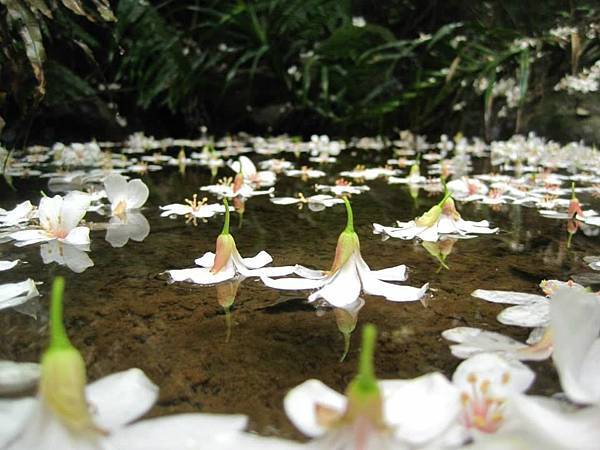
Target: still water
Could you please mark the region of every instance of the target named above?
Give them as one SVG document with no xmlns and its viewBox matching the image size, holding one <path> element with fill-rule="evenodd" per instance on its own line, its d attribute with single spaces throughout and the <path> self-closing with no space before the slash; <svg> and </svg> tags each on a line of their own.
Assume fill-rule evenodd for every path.
<svg viewBox="0 0 600 450">
<path fill-rule="evenodd" d="M 144 242 L 129 241 L 123 248 L 114 248 L 104 239 L 106 230 L 92 231 L 90 257 L 95 265 L 78 274 L 56 264 L 43 265 L 38 244 L 20 249 L 11 243 L 0 244 L 1 259 L 22 259 L 29 263 L 0 274 L 2 283 L 20 281 L 28 277 L 45 284 L 38 287 L 42 297 L 24 310 L 0 311 L 0 360 L 37 361 L 46 344 L 48 292 L 51 279 L 59 274 L 66 278 L 65 323 L 74 345 L 83 353 L 91 380 L 132 367 L 140 367 L 160 388 L 160 398 L 149 416 L 188 412 L 242 413 L 250 416 L 251 429 L 262 434 L 301 438 L 283 413 L 282 400 L 287 390 L 312 377 L 342 392 L 356 372 L 361 324 L 374 323 L 380 329 L 375 364 L 379 378 L 410 378 L 435 370 L 450 376 L 460 360 L 452 356 L 440 332 L 456 326 L 472 326 L 497 331 L 524 341 L 530 330 L 502 325 L 494 318 L 506 305 L 488 303 L 469 296 L 474 289 L 510 290 L 542 294 L 537 285 L 544 279 L 575 279 L 588 286 L 600 282 L 581 258 L 600 254 L 600 239 L 578 232 L 567 249 L 567 222 L 539 216 L 537 209 L 514 205 L 456 204 L 466 220 L 488 220 L 501 229 L 499 233 L 455 242 L 443 266 L 417 241 L 383 240 L 372 233 L 372 222 L 390 225 L 417 217 L 438 201 L 441 195 L 428 196 L 422 189 L 415 201 L 405 185 L 388 185 L 384 178 L 367 182 L 372 190 L 352 197 L 356 230 L 360 238 L 363 257 L 373 270 L 405 263 L 409 269 L 408 285 L 417 286 L 430 282 L 430 292 L 423 302 L 393 303 L 378 297 L 365 296 L 346 359 L 340 362 L 346 344 L 338 326 L 344 319 L 339 312 L 306 303 L 306 296 L 268 289 L 256 278 L 217 287 L 202 287 L 168 283 L 164 270 L 194 267 L 194 259 L 212 250 L 222 225 L 222 215 L 194 224 L 182 218 L 160 218 L 160 206 L 190 198 L 213 179 L 207 168 L 188 167 L 183 175 L 175 166 L 158 171 L 141 176 L 150 189 L 150 197 L 142 211 L 152 230 Z M 234 212 L 231 231 L 243 256 L 252 256 L 264 249 L 274 257 L 273 265 L 301 264 L 317 268 L 330 268 L 338 235 L 346 223 L 343 204 L 317 212 L 296 205 L 278 206 L 263 196 L 247 199 L 242 223 Z M 14 191 L 2 181 L 0 207 L 12 209 L 17 202 L 29 199 L 36 205 L 48 182 L 37 178 L 14 179 Z M 336 163 L 322 167 L 329 175 L 318 183 L 334 184 L 339 172 L 359 164 L 384 165 L 391 152 L 348 151 Z M 527 364 L 538 373 L 531 393 L 550 395 L 560 390 L 556 373 L 549 361 Z M 280 176 L 276 186 L 276 196 L 312 195 L 314 181 Z M 86 222 L 105 223 L 106 217 L 88 212 Z M 223 294 L 237 289 L 234 304 L 227 306 Z M 478 171 L 490 170 L 486 160 L 477 160 Z M 233 175 L 230 169 L 220 168 L 216 178 Z M 598 201 L 581 194 L 580 199 L 598 207 Z M 268 157 L 250 154 L 255 163 Z M 298 166 L 306 164 L 306 156 L 300 156 Z M 180 149 L 169 149 L 174 156 Z"/>
</svg>

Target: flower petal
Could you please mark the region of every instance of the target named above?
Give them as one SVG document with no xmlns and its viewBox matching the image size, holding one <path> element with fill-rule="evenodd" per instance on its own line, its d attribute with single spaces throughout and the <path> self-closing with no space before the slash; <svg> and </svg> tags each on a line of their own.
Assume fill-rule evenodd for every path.
<svg viewBox="0 0 600 450">
<path fill-rule="evenodd" d="M 85 227 L 76 227 L 72 229 L 64 239 L 60 239 L 60 241 L 73 245 L 82 245 L 89 244 L 90 240 L 89 236 L 90 230 L 88 227 Z"/>
<path fill-rule="evenodd" d="M 60 224 L 58 224 L 58 229 L 69 232 L 74 229 L 78 225 L 85 215 L 90 205 L 91 199 L 90 195 L 84 193 L 79 191 L 72 191 L 64 197 L 60 211 Z"/>
<path fill-rule="evenodd" d="M 36 385 L 40 375 L 40 368 L 39 364 L 33 363 L 22 363 L 4 360 L 0 360 L 0 395 L 15 394 L 32 388 Z"/>
<path fill-rule="evenodd" d="M 210 252 L 206 252 L 206 253 L 199 258 L 198 258 L 194 261 L 196 265 L 207 268 L 212 268 L 214 264 L 215 254 L 216 253 Z"/>
<path fill-rule="evenodd" d="M 479 353 L 462 362 L 455 371 L 452 378 L 453 383 L 458 387 L 469 392 L 472 388 L 472 376 L 481 381 L 487 380 L 489 383 L 490 395 L 504 397 L 512 393 L 519 393 L 523 392 L 529 388 L 535 379 L 535 373 L 522 363 L 517 360 L 500 355 L 496 353 Z"/>
<path fill-rule="evenodd" d="M 537 302 L 530 304 L 520 305 L 509 307 L 500 312 L 497 317 L 498 321 L 506 325 L 510 325 L 535 328 L 536 327 L 544 327 L 548 325 L 550 320 L 550 306 L 549 302 L 545 301 L 543 302 Z"/>
<path fill-rule="evenodd" d="M 600 403 L 600 341 L 598 337 L 600 329 L 600 306 L 597 294 L 571 289 L 560 289 L 552 296 L 550 304 L 551 324 L 554 334 L 554 350 L 553 359 L 564 391 L 571 400 L 580 403 Z"/>
<path fill-rule="evenodd" d="M 112 205 L 116 205 L 122 200 L 127 199 L 127 179 L 123 175 L 117 174 L 109 174 L 104 181 L 104 185 L 108 200 Z"/>
<path fill-rule="evenodd" d="M 31 414 L 36 403 L 35 398 L 24 398 L 13 400 L 0 399 L 0 422 L 3 426 L 0 426 L 0 448 L 4 449 L 7 448 L 8 443 L 12 441 L 24 427 Z"/>
<path fill-rule="evenodd" d="M 288 392 L 284 399 L 284 409 L 291 422 L 305 435 L 311 437 L 315 437 L 323 435 L 327 430 L 319 421 L 317 415 L 319 405 L 325 407 L 341 414 L 344 412 L 347 401 L 346 397 L 330 388 L 317 379 L 311 379 L 297 386 Z"/>
<path fill-rule="evenodd" d="M 397 438 L 414 446 L 422 446 L 446 430 L 456 420 L 461 409 L 460 392 L 446 377 L 439 373 L 432 373 L 410 380 L 401 380 L 379 381 L 384 397 L 384 411 L 386 423 L 394 427 L 394 433 Z"/>
<path fill-rule="evenodd" d="M 521 305 L 537 302 L 544 302 L 548 300 L 544 297 L 539 295 L 519 292 L 489 290 L 477 289 L 471 293 L 472 296 L 489 302 Z"/>
<path fill-rule="evenodd" d="M 111 430 L 136 420 L 148 411 L 158 398 L 158 387 L 151 382 L 141 370 L 136 368 L 111 374 L 92 383 L 86 387 L 86 396 L 94 412 L 94 421 L 101 429 Z"/>
<path fill-rule="evenodd" d="M 301 278 L 283 278 L 275 279 L 264 276 L 261 276 L 261 280 L 266 286 L 274 289 L 285 290 L 307 290 L 316 289 L 322 286 L 328 281 L 326 280 L 316 280 Z"/>
<path fill-rule="evenodd" d="M 236 274 L 235 269 L 232 262 L 230 260 L 223 269 L 214 274 L 207 268 L 195 268 L 176 270 L 168 270 L 166 273 L 170 276 L 172 281 L 186 281 L 198 284 L 207 285 L 216 284 L 233 278 Z"/>
<path fill-rule="evenodd" d="M 256 256 L 249 258 L 241 258 L 241 260 L 246 267 L 250 269 L 255 269 L 263 267 L 273 261 L 273 259 L 270 254 L 263 250 L 259 252 Z"/>
<path fill-rule="evenodd" d="M 141 421 L 111 434 L 107 439 L 110 449 L 121 450 L 170 450 L 199 449 L 204 448 L 214 450 L 220 450 L 224 448 L 218 445 L 220 441 L 238 433 L 245 428 L 247 421 L 246 416 L 236 415 L 196 414 L 180 414 Z"/>
<path fill-rule="evenodd" d="M 0 285 L 0 309 L 3 309 L 16 306 L 26 302 L 30 299 L 39 296 L 35 283 L 32 279 L 27 279 L 25 281 Z"/>
<path fill-rule="evenodd" d="M 361 282 L 356 265 L 356 255 L 352 255 L 340 269 L 330 278 L 325 286 L 308 297 L 309 302 L 322 298 L 335 307 L 342 307 L 354 303 L 360 295 L 361 289 Z"/>
<path fill-rule="evenodd" d="M 127 185 L 127 210 L 133 210 L 141 208 L 147 200 L 149 195 L 149 190 L 146 184 L 142 180 L 138 179 L 134 179 L 129 181 Z"/>
<path fill-rule="evenodd" d="M 404 281 L 408 278 L 405 264 L 392 267 L 378 270 L 370 270 L 371 275 L 380 280 L 385 281 Z"/>
</svg>

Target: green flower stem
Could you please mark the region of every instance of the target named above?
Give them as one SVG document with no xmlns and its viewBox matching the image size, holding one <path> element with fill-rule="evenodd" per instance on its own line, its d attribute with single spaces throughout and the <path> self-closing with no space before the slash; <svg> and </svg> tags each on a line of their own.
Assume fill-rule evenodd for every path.
<svg viewBox="0 0 600 450">
<path fill-rule="evenodd" d="M 224 198 L 223 201 L 225 208 L 225 219 L 221 235 L 226 235 L 230 234 L 229 230 L 230 220 L 230 213 L 227 198 Z"/>
<path fill-rule="evenodd" d="M 50 350 L 71 348 L 72 346 L 66 333 L 63 321 L 63 306 L 64 278 L 60 277 L 55 277 L 52 288 L 51 307 L 51 311 L 50 332 L 51 336 L 50 341 Z"/>
<path fill-rule="evenodd" d="M 354 233 L 353 218 L 353 213 L 351 205 L 349 201 L 345 195 L 343 198 L 346 207 L 347 217 L 347 223 L 344 232 L 353 233 Z"/>
</svg>

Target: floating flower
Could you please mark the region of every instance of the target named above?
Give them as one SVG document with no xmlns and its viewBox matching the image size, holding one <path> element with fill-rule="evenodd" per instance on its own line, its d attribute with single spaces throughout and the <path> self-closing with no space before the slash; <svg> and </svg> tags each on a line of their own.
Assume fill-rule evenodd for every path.
<svg viewBox="0 0 600 450">
<path fill-rule="evenodd" d="M 16 246 L 24 246 L 40 242 L 55 240 L 69 244 L 79 245 L 84 244 L 89 244 L 89 227 L 77 226 L 85 215 L 90 204 L 90 196 L 76 190 L 63 197 L 59 195 L 52 197 L 43 197 L 40 202 L 38 210 L 39 221 L 41 229 L 31 229 L 19 231 L 10 234 L 11 238 L 17 241 Z"/>
<path fill-rule="evenodd" d="M 262 186 L 266 187 L 270 187 L 274 185 L 276 181 L 276 176 L 274 172 L 270 171 L 257 171 L 256 166 L 248 157 L 241 155 L 237 161 L 229 164 L 230 168 L 236 172 L 237 174 L 242 176 L 245 183 L 251 185 L 254 189 Z"/>
<path fill-rule="evenodd" d="M 439 204 L 434 205 L 431 209 L 421 216 L 409 222 L 398 222 L 398 227 L 385 227 L 379 224 L 373 223 L 374 234 L 385 234 L 390 237 L 404 239 L 411 239 L 418 237 L 424 241 L 435 242 L 444 234 L 463 236 L 468 236 L 471 234 L 490 234 L 498 232 L 498 228 L 489 228 L 489 222 L 484 220 L 479 222 L 465 221 L 456 210 L 455 205 L 450 193 L 448 192 Z"/>
<path fill-rule="evenodd" d="M 172 281 L 187 281 L 198 284 L 207 285 L 219 283 L 234 278 L 238 273 L 245 277 L 270 276 L 283 276 L 294 272 L 294 266 L 270 267 L 264 267 L 274 259 L 266 252 L 262 251 L 252 258 L 242 258 L 237 249 L 234 238 L 229 232 L 229 222 L 230 218 L 229 207 L 225 200 L 225 222 L 221 233 L 217 239 L 215 253 L 208 252 L 194 262 L 201 267 L 179 270 L 170 270 L 166 272 Z"/>
<path fill-rule="evenodd" d="M 162 211 L 160 217 L 166 217 L 174 215 L 189 215 L 199 219 L 209 218 L 218 213 L 225 213 L 225 207 L 220 203 L 209 204 L 207 198 L 205 197 L 198 201 L 197 194 L 193 194 L 192 200 L 186 199 L 183 201 L 187 204 L 182 204 L 174 203 L 159 207 Z"/>
<path fill-rule="evenodd" d="M 363 328 L 363 343 L 361 351 L 358 374 L 347 388 L 346 395 L 342 395 L 317 380 L 309 380 L 292 389 L 284 398 L 284 408 L 289 418 L 302 433 L 314 439 L 310 448 L 345 450 L 384 450 L 402 448 L 422 447 L 432 440 L 455 421 L 460 411 L 460 396 L 458 390 L 452 386 L 444 376 L 436 373 L 410 380 L 400 380 L 378 381 L 375 377 L 373 360 L 376 332 L 372 324 Z"/>
<path fill-rule="evenodd" d="M 360 186 L 355 186 L 351 183 L 343 179 L 336 180 L 336 184 L 332 186 L 328 185 L 322 185 L 318 184 L 314 186 L 317 191 L 330 192 L 337 196 L 348 195 L 357 195 L 370 190 L 368 186 L 364 185 Z"/>
<path fill-rule="evenodd" d="M 347 214 L 347 224 L 345 229 L 339 236 L 334 260 L 330 271 L 326 272 L 307 268 L 302 266 L 296 266 L 295 273 L 300 278 L 286 278 L 274 279 L 262 275 L 261 280 L 268 286 L 276 289 L 287 290 L 317 290 L 308 297 L 309 302 L 322 298 L 334 307 L 344 307 L 356 302 L 362 290 L 366 294 L 382 296 L 389 300 L 400 302 L 421 300 L 428 288 L 428 284 L 424 284 L 421 288 L 417 288 L 389 283 L 384 281 L 406 281 L 406 267 L 402 265 L 384 269 L 372 271 L 361 256 L 359 239 L 353 228 L 353 214 L 349 201 L 344 197 Z"/>
<path fill-rule="evenodd" d="M 297 204 L 300 210 L 305 203 L 311 211 L 321 211 L 328 207 L 331 207 L 337 204 L 343 204 L 344 202 L 342 199 L 328 195 L 321 194 L 305 197 L 302 193 L 298 193 L 296 197 L 275 197 L 270 199 L 271 202 L 278 205 L 284 205 Z"/>
<path fill-rule="evenodd" d="M 128 181 L 125 177 L 119 174 L 110 174 L 104 181 L 104 185 L 107 196 L 111 204 L 111 212 L 113 216 L 117 216 L 122 215 L 128 211 L 137 210 L 141 208 L 147 200 L 149 195 L 149 190 L 145 183 L 140 179 L 136 179 Z"/>
</svg>

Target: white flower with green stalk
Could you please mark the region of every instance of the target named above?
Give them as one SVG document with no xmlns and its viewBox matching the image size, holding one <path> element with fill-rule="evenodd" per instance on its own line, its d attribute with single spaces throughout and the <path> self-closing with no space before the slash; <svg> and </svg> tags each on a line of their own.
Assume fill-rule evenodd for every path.
<svg viewBox="0 0 600 450">
<path fill-rule="evenodd" d="M 309 303 L 321 298 L 334 307 L 343 307 L 353 304 L 357 299 L 362 291 L 366 294 L 382 296 L 389 300 L 399 302 L 420 300 L 425 294 L 428 288 L 428 283 L 419 288 L 390 283 L 386 281 L 406 281 L 406 265 L 399 265 L 394 267 L 378 270 L 371 270 L 361 255 L 359 238 L 354 229 L 353 214 L 349 199 L 344 198 L 347 215 L 346 229 L 339 235 L 334 259 L 331 269 L 327 271 L 309 269 L 303 266 L 296 266 L 294 273 L 300 277 L 274 279 L 267 276 L 261 276 L 261 280 L 269 287 L 282 290 L 317 290 L 308 297 Z"/>
<path fill-rule="evenodd" d="M 408 240 L 417 237 L 424 241 L 435 242 L 439 239 L 441 235 L 448 235 L 464 237 L 476 234 L 492 234 L 497 232 L 499 228 L 490 228 L 489 222 L 485 220 L 477 222 L 463 220 L 461 216 L 456 209 L 454 202 L 449 191 L 447 191 L 443 199 L 429 210 L 421 216 L 409 222 L 397 222 L 398 227 L 386 227 L 376 223 L 373 224 L 373 232 L 376 234 L 384 234 L 390 237 Z"/>
<path fill-rule="evenodd" d="M 89 234 L 90 228 L 78 225 L 85 215 L 90 204 L 90 196 L 78 191 L 72 191 L 64 197 L 58 195 L 51 197 L 43 197 L 40 201 L 38 213 L 40 227 L 15 232 L 8 235 L 16 241 L 15 245 L 22 246 L 55 240 L 68 244 L 77 245 L 90 244 Z"/>
<path fill-rule="evenodd" d="M 274 276 L 284 276 L 294 272 L 295 266 L 263 267 L 273 261 L 272 257 L 266 251 L 262 251 L 252 258 L 243 258 L 238 252 L 235 241 L 229 230 L 230 214 L 228 202 L 224 198 L 225 220 L 221 234 L 217 237 L 215 253 L 208 252 L 194 261 L 200 267 L 166 271 L 172 281 L 186 281 L 198 284 L 207 285 L 216 284 L 234 278 L 237 274 L 247 277 Z"/>
<path fill-rule="evenodd" d="M 70 342 L 62 321 L 62 297 L 64 282 L 61 278 L 56 278 L 52 291 L 50 333 L 50 344 L 42 358 L 38 398 L 25 397 L 0 400 L 0 448 L 8 450 L 135 450 L 140 449 L 171 450 L 175 448 L 188 448 L 233 449 L 245 439 L 242 431 L 246 425 L 246 418 L 242 416 L 199 414 L 184 414 L 148 420 L 129 425 L 150 409 L 158 397 L 158 388 L 137 368 L 109 375 L 86 386 L 86 370 L 82 356 Z"/>
<path fill-rule="evenodd" d="M 343 395 L 333 390 L 318 380 L 309 380 L 292 389 L 284 398 L 284 408 L 291 421 L 302 433 L 314 439 L 311 448 L 344 450 L 380 450 L 412 448 L 425 445 L 453 424 L 457 418 L 461 408 L 459 391 L 442 375 L 435 372 L 412 380 L 400 380 L 378 381 L 375 377 L 373 357 L 376 340 L 376 331 L 374 325 L 366 325 L 363 329 L 363 339 L 358 373 Z"/>
</svg>

